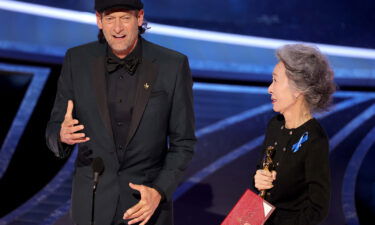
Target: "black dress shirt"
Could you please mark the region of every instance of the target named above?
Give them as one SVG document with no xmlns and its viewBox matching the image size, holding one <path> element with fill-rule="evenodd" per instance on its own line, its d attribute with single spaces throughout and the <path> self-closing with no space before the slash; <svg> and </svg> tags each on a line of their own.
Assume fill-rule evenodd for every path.
<svg viewBox="0 0 375 225">
<path fill-rule="evenodd" d="M 136 90 L 139 75 L 136 74 L 136 69 L 142 58 L 142 41 L 139 39 L 135 48 L 130 54 L 123 59 L 118 58 L 110 49 L 108 46 L 107 51 L 107 92 L 108 104 L 110 115 L 113 134 L 116 146 L 116 150 L 120 163 L 122 162 L 124 154 L 126 141 L 132 116 L 133 109 L 135 104 Z M 124 65 L 130 62 L 134 65 Z M 129 71 L 129 67 L 134 69 L 134 71 Z"/>
</svg>

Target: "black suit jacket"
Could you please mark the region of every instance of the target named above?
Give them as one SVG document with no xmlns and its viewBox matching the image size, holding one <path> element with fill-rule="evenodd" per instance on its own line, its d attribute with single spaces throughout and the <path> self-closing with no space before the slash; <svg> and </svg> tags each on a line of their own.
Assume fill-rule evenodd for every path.
<svg viewBox="0 0 375 225">
<path fill-rule="evenodd" d="M 115 213 L 117 203 L 124 211 L 131 207 L 139 201 L 139 193 L 129 188 L 128 182 L 153 186 L 161 192 L 164 198 L 151 220 L 148 224 L 168 225 L 173 223 L 172 212 L 172 196 L 193 154 L 195 141 L 193 101 L 192 90 L 192 80 L 187 57 L 179 53 L 151 43 L 142 38 L 142 61 L 135 73 L 139 78 L 134 109 L 129 130 L 129 134 L 126 138 L 126 144 L 123 164 L 119 163 L 117 156 L 112 132 L 110 116 L 108 108 L 105 72 L 105 61 L 107 45 L 95 42 L 73 48 L 67 51 L 59 80 L 56 98 L 46 132 L 47 144 L 52 151 L 59 157 L 65 157 L 73 147 L 59 143 L 59 133 L 69 99 L 74 101 L 74 117 L 85 126 L 84 132 L 91 140 L 78 146 L 80 151 L 85 148 L 92 150 L 92 158 L 99 156 L 104 160 L 105 170 L 101 176 L 96 194 L 95 209 L 95 216 L 96 224 L 105 225 L 111 223 Z M 72 202 L 72 217 L 77 224 L 88 224 L 91 217 L 91 200 L 93 172 L 90 166 L 76 166 L 73 179 Z"/>
</svg>

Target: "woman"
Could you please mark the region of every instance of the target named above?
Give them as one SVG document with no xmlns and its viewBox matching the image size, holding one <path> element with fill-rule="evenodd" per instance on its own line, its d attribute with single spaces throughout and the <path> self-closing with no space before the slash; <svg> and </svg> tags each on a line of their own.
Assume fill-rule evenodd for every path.
<svg viewBox="0 0 375 225">
<path fill-rule="evenodd" d="M 274 111 L 281 113 L 271 119 L 268 125 L 263 149 L 270 147 L 274 148 L 273 161 L 274 168 L 269 172 L 262 169 L 262 160 L 254 177 L 255 186 L 259 191 L 266 190 L 265 199 L 277 208 L 268 220 L 266 224 L 284 225 L 301 225 L 318 224 L 325 218 L 328 212 L 330 195 L 329 146 L 328 138 L 324 130 L 311 113 L 327 109 L 331 99 L 331 95 L 335 90 L 335 85 L 333 81 L 333 73 L 329 66 L 328 61 L 317 48 L 299 44 L 285 45 L 276 51 L 278 62 L 273 71 L 273 80 L 268 89 L 272 102 Z"/>
</svg>

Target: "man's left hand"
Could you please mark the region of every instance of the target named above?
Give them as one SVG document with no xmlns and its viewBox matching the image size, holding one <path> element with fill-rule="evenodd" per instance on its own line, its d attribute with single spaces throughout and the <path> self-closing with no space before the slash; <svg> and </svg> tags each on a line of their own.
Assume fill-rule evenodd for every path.
<svg viewBox="0 0 375 225">
<path fill-rule="evenodd" d="M 138 185 L 130 183 L 129 184 L 130 188 L 139 191 L 141 196 L 141 200 L 135 205 L 129 209 L 124 213 L 123 219 L 126 219 L 131 220 L 127 223 L 130 224 L 134 224 L 140 222 L 141 222 L 140 225 L 144 225 L 147 223 L 154 213 L 160 202 L 161 198 L 161 197 L 160 193 L 153 188 L 148 187 L 143 185 Z"/>
</svg>

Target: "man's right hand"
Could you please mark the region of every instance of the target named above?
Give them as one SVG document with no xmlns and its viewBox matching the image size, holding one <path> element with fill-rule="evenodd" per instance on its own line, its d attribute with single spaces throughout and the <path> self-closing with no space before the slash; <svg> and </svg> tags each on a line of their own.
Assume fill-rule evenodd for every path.
<svg viewBox="0 0 375 225">
<path fill-rule="evenodd" d="M 60 141 L 65 144 L 72 145 L 77 143 L 81 143 L 89 141 L 91 139 L 88 137 L 86 137 L 85 133 L 75 133 L 84 129 L 84 125 L 79 125 L 79 121 L 75 119 L 74 120 L 72 115 L 73 111 L 73 102 L 74 101 L 70 100 L 68 101 L 67 110 L 64 119 L 64 120 L 61 125 L 60 134 Z"/>
</svg>

